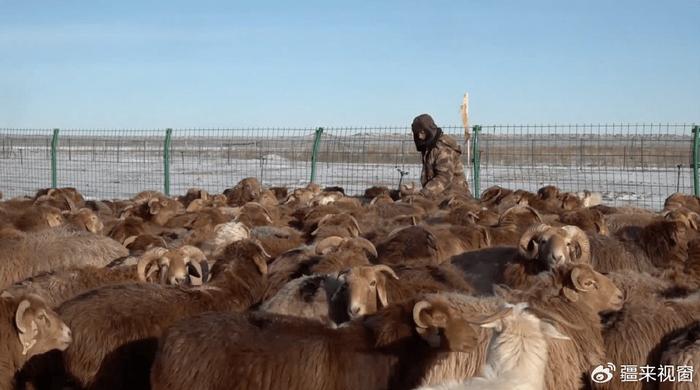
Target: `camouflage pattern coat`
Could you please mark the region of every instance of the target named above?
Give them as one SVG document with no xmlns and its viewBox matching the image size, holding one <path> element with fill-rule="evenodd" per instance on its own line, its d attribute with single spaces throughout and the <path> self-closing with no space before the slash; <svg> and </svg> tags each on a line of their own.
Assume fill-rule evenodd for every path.
<svg viewBox="0 0 700 390">
<path fill-rule="evenodd" d="M 423 187 L 420 193 L 430 196 L 434 196 L 444 192 L 455 192 L 471 195 L 467 184 L 463 165 L 461 161 L 462 152 L 460 147 L 453 138 L 445 134 L 441 134 L 434 146 L 422 154 L 422 162 L 421 183 Z"/>
</svg>

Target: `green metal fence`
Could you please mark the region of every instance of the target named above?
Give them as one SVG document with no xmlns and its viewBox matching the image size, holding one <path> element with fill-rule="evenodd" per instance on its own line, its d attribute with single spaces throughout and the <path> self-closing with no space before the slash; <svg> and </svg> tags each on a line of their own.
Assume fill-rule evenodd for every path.
<svg viewBox="0 0 700 390">
<path fill-rule="evenodd" d="M 54 186 L 74 186 L 87 196 L 97 198 L 125 198 L 143 190 L 158 190 L 170 194 L 182 194 L 192 186 L 219 193 L 245 177 L 256 176 L 266 185 L 296 187 L 312 182 L 325 186 L 336 185 L 344 187 L 348 194 L 358 194 L 371 185 L 397 186 L 400 180 L 418 182 L 420 177 L 420 157 L 414 146 L 409 127 L 360 128 L 240 129 L 138 129 L 129 130 L 0 129 L 0 190 L 8 197 L 30 194 L 40 188 Z M 471 160 L 467 175 L 475 194 L 492 185 L 533 190 L 550 183 L 569 191 L 593 190 L 601 192 L 607 204 L 631 204 L 643 207 L 660 208 L 666 196 L 677 191 L 699 194 L 698 163 L 700 156 L 700 131 L 697 126 L 682 124 L 605 124 L 601 125 L 485 125 L 472 128 Z M 457 125 L 442 128 L 465 147 L 463 129 Z"/>
</svg>

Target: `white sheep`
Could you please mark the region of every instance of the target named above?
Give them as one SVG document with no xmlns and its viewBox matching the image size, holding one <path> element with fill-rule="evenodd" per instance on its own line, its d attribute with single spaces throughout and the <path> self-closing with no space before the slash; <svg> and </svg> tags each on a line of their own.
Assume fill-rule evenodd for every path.
<svg viewBox="0 0 700 390">
<path fill-rule="evenodd" d="M 464 382 L 459 383 L 455 382 L 434 386 L 418 388 L 421 390 L 544 390 L 544 371 L 547 364 L 548 354 L 548 338 L 570 340 L 563 335 L 553 326 L 527 311 L 527 303 L 519 303 L 515 305 L 505 304 L 511 311 L 507 316 L 480 326 L 494 329 L 494 334 L 488 347 L 487 360 L 481 371 L 481 376 L 469 378 Z"/>
</svg>

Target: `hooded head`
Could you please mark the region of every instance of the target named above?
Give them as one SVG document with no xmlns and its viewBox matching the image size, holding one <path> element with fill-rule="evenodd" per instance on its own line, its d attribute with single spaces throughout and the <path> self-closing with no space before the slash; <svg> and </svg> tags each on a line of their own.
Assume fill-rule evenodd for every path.
<svg viewBox="0 0 700 390">
<path fill-rule="evenodd" d="M 431 148 L 435 144 L 442 133 L 442 129 L 437 126 L 431 116 L 427 114 L 421 114 L 414 119 L 412 125 L 412 131 L 415 145 L 418 151 L 424 152 Z"/>
</svg>

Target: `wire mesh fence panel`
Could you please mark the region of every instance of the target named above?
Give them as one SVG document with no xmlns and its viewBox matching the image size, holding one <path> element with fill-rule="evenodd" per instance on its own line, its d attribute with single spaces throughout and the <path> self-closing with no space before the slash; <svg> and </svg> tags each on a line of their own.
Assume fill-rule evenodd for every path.
<svg viewBox="0 0 700 390">
<path fill-rule="evenodd" d="M 533 191 L 545 185 L 555 185 L 566 191 L 578 191 L 589 190 L 602 193 L 605 204 L 618 205 L 632 205 L 657 209 L 661 207 L 665 198 L 675 191 L 692 193 L 692 161 L 691 154 L 692 138 L 690 125 L 641 125 L 559 125 L 537 126 L 483 126 L 481 137 L 481 178 L 483 189 L 493 185 L 511 188 L 519 188 Z"/>
<path fill-rule="evenodd" d="M 34 194 L 38 189 L 51 187 L 51 151 L 52 129 L 0 129 L 0 182 L 2 186 L 0 190 L 6 198 Z"/>
<path fill-rule="evenodd" d="M 164 130 L 111 130 L 61 129 L 57 151 L 58 187 L 71 186 L 77 188 L 85 197 L 98 199 L 129 198 L 141 191 L 150 190 L 163 191 L 163 152 Z"/>
<path fill-rule="evenodd" d="M 195 186 L 217 194 L 246 177 L 257 177 L 266 186 L 300 187 L 309 183 L 312 170 L 312 152 L 318 131 L 310 129 L 182 129 L 172 131 L 168 150 L 169 182 L 165 179 L 164 159 L 167 130 L 60 130 L 56 147 L 56 186 L 74 186 L 89 198 L 125 198 L 144 190 L 163 191 L 168 182 L 171 195 L 181 194 Z M 545 185 L 553 184 L 565 191 L 601 191 L 606 204 L 660 208 L 668 195 L 677 191 L 692 194 L 692 125 L 609 125 L 590 125 L 482 126 L 479 138 L 481 190 L 493 185 L 534 191 Z M 400 181 L 420 183 L 421 162 L 408 127 L 387 127 L 383 128 L 329 128 L 321 132 L 316 162 L 315 181 L 322 186 L 342 186 L 351 196 L 360 194 L 368 187 L 379 185 L 396 188 Z M 38 189 L 52 186 L 51 159 L 52 130 L 1 129 L 0 134 L 0 180 L 6 197 L 31 194 Z M 465 152 L 464 131 L 460 126 L 443 127 L 443 131 L 455 138 Z M 461 156 L 466 169 L 470 165 L 466 152 Z"/>
<path fill-rule="evenodd" d="M 311 152 L 314 136 L 314 129 L 190 129 L 173 131 L 170 156 L 171 194 L 184 194 L 189 188 L 198 187 L 214 193 L 221 193 L 224 189 L 232 187 L 243 178 L 256 176 L 265 186 L 299 187 L 307 184 L 309 179 Z"/>
</svg>

